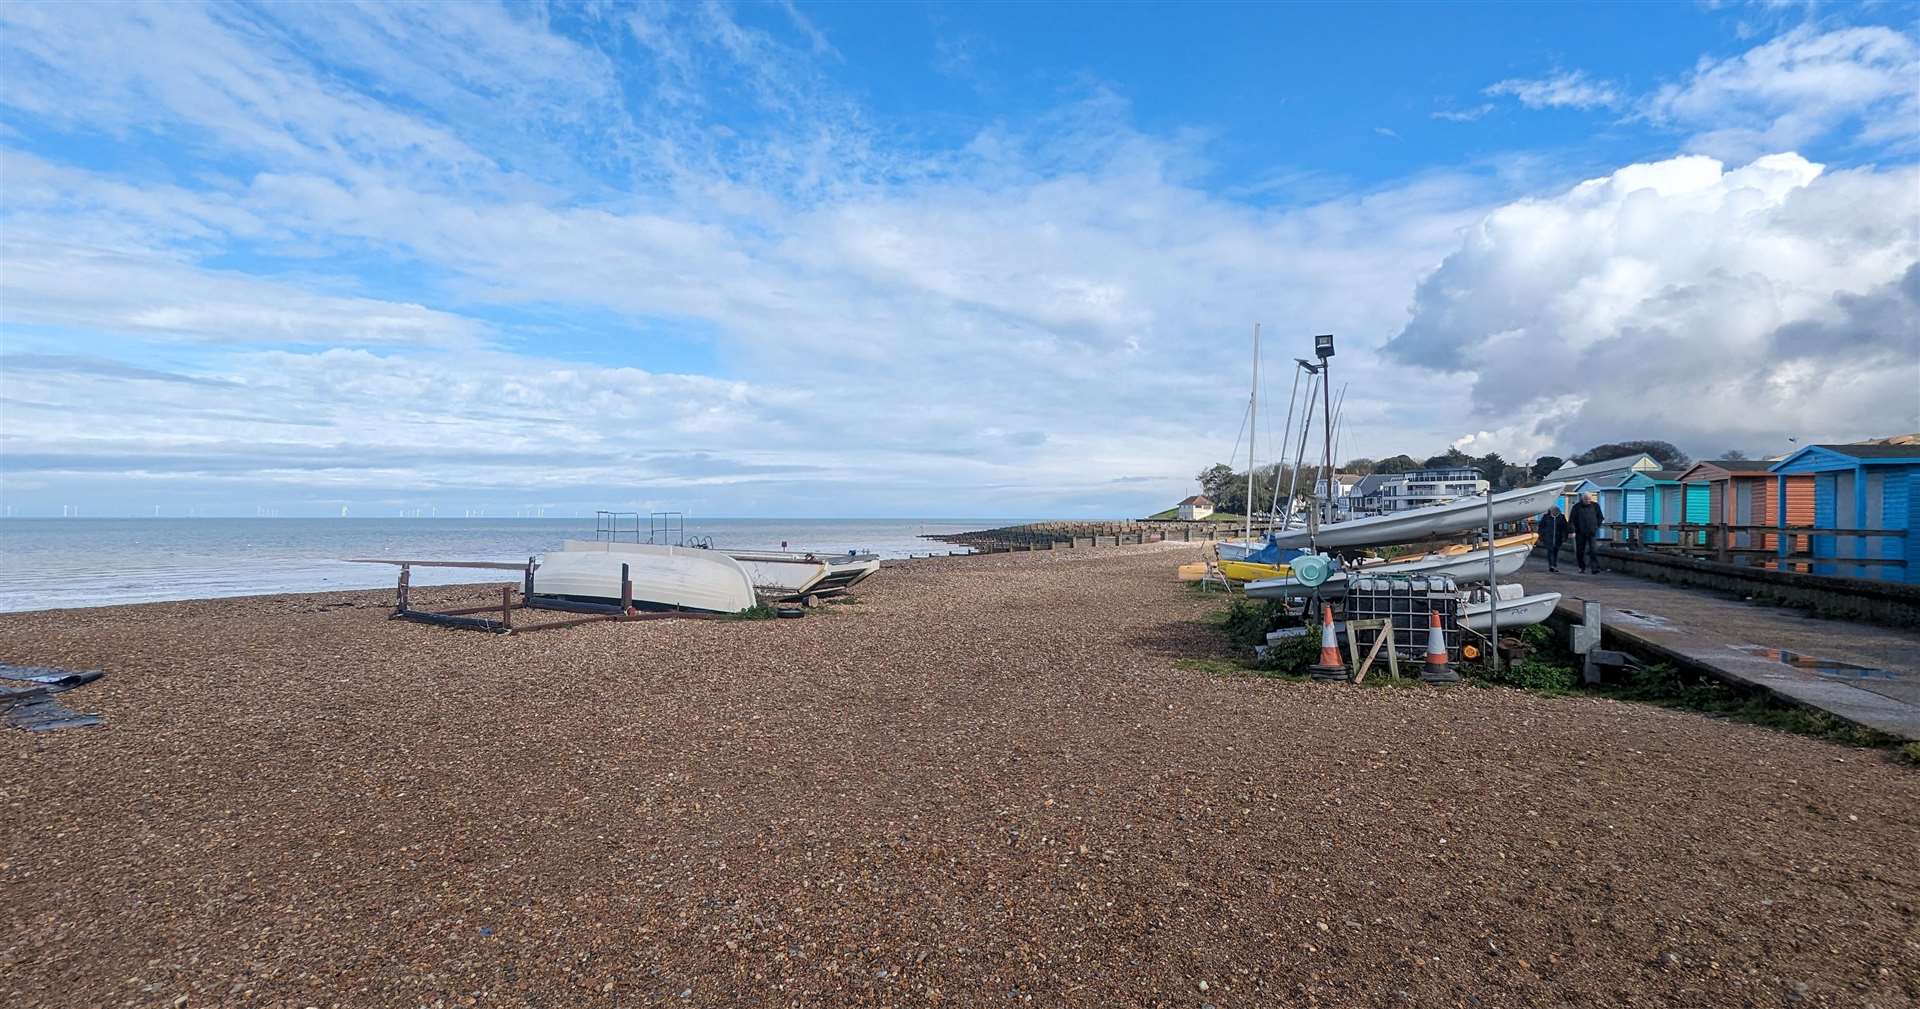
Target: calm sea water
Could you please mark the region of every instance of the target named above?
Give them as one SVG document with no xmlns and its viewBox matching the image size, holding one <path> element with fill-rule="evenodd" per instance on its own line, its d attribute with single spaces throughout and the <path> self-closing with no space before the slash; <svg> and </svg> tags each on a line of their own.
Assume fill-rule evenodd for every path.
<svg viewBox="0 0 1920 1009">
<path fill-rule="evenodd" d="M 524 562 L 528 556 L 559 548 L 564 538 L 594 539 L 594 519 L 337 519 L 8 519 L 0 520 L 0 612 L 271 593 L 392 587 L 398 571 L 390 565 L 346 563 L 356 557 Z M 791 549 L 823 552 L 868 551 L 887 557 L 960 549 L 924 537 L 1003 525 L 1007 520 L 916 519 L 687 519 L 686 536 L 710 537 L 718 548 L 777 549 L 784 540 Z M 414 584 L 444 584 L 489 580 L 494 573 L 454 569 L 415 569 Z"/>
</svg>

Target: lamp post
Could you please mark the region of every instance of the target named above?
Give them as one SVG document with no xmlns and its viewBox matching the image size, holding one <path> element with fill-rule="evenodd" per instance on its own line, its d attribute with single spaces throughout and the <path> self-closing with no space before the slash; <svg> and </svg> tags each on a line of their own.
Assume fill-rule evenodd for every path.
<svg viewBox="0 0 1920 1009">
<path fill-rule="evenodd" d="M 1335 466 L 1332 454 L 1330 359 L 1335 354 L 1333 334 L 1323 334 L 1314 336 L 1315 350 L 1326 395 L 1322 397 L 1325 449 L 1325 494 L 1326 522 L 1334 522 L 1333 490 Z"/>
</svg>

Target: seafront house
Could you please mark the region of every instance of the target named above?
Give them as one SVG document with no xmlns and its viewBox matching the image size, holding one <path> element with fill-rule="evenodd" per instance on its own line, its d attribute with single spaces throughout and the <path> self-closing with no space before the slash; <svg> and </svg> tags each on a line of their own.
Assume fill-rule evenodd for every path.
<svg viewBox="0 0 1920 1009">
<path fill-rule="evenodd" d="M 1344 473 L 1334 473 L 1331 482 L 1331 490 L 1329 490 L 1329 480 L 1323 477 L 1315 480 L 1315 496 L 1317 500 L 1332 500 L 1340 511 L 1352 511 L 1354 489 L 1366 478 L 1360 474 Z"/>
<path fill-rule="evenodd" d="M 1215 509 L 1214 504 L 1209 498 L 1203 495 L 1195 495 L 1187 498 L 1178 503 L 1177 512 L 1179 519 L 1186 521 L 1192 521 L 1204 519 L 1213 514 Z"/>
<path fill-rule="evenodd" d="M 1346 500 L 1342 504 L 1343 510 L 1350 514 L 1359 515 L 1379 514 L 1384 510 L 1383 488 L 1389 483 L 1398 479 L 1398 474 L 1374 473 L 1363 478 L 1349 490 Z"/>
<path fill-rule="evenodd" d="M 1796 477 L 1810 477 L 1813 485 L 1813 528 L 1834 530 L 1885 530 L 1897 534 L 1879 536 L 1840 532 L 1809 536 L 1814 574 L 1920 583 L 1920 545 L 1913 533 L 1920 524 L 1920 444 L 1883 443 L 1807 445 L 1768 467 L 1775 481 L 1777 522 L 1787 523 L 1788 482 Z"/>
</svg>

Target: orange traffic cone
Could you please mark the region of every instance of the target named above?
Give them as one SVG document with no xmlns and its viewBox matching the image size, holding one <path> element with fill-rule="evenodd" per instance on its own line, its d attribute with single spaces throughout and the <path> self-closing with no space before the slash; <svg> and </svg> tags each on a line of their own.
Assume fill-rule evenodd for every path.
<svg viewBox="0 0 1920 1009">
<path fill-rule="evenodd" d="M 1323 606 L 1323 623 L 1319 661 L 1308 670 L 1312 679 L 1324 681 L 1343 681 L 1347 679 L 1348 671 L 1340 653 L 1336 639 L 1335 625 L 1330 606 Z"/>
<path fill-rule="evenodd" d="M 1450 665 L 1440 614 L 1436 611 L 1430 611 L 1429 639 L 1427 647 L 1425 664 L 1420 676 L 1423 682 L 1431 684 L 1449 684 L 1459 682 L 1460 678 Z"/>
</svg>

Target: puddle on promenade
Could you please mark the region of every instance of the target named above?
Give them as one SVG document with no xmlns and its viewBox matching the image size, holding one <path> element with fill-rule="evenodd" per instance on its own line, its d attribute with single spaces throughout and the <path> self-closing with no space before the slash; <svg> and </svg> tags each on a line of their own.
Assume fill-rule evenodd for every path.
<svg viewBox="0 0 1920 1009">
<path fill-rule="evenodd" d="M 1753 645 L 1733 645 L 1733 650 L 1758 658 L 1771 660 L 1830 679 L 1902 679 L 1904 674 L 1898 671 L 1870 667 L 1838 660 L 1807 655 L 1784 649 Z"/>
</svg>

